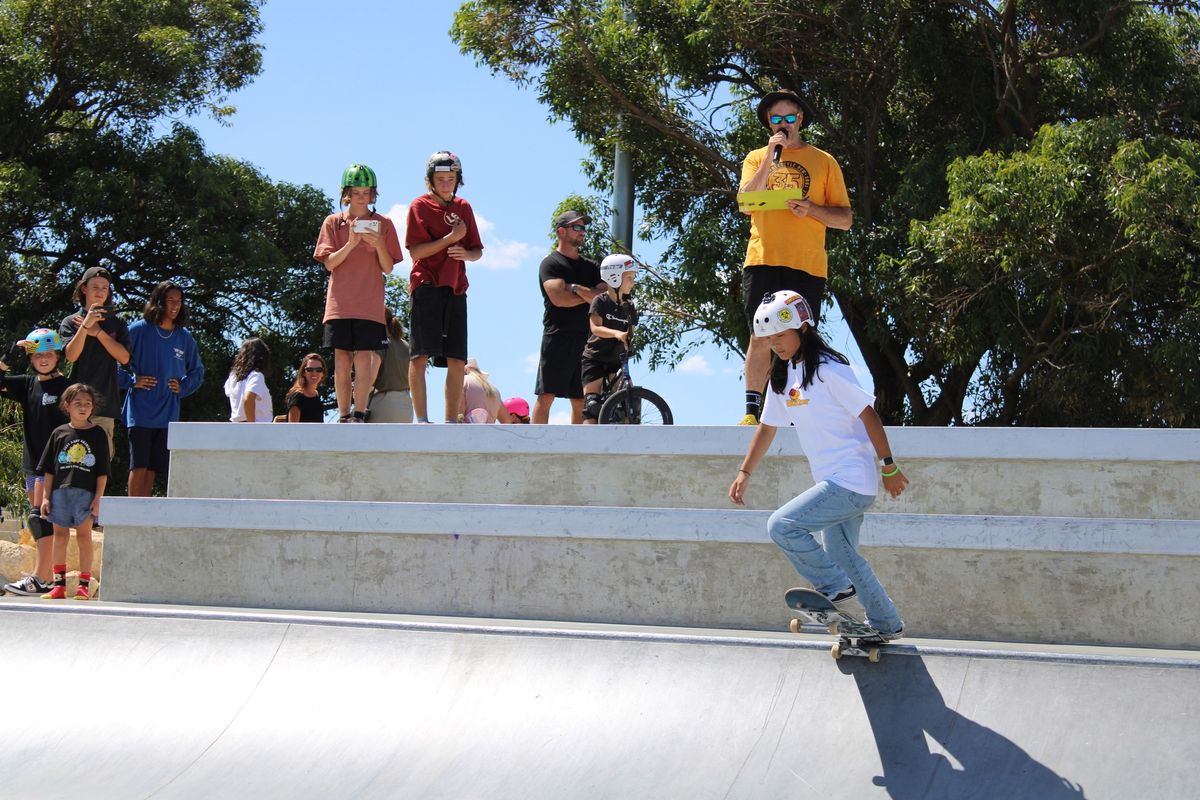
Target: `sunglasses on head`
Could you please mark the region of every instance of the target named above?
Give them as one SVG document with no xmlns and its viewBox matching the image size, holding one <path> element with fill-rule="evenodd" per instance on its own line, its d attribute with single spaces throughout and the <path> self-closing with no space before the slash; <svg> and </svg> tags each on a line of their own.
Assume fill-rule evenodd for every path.
<svg viewBox="0 0 1200 800">
<path fill-rule="evenodd" d="M 776 125 L 780 124 L 785 121 L 790 124 L 796 122 L 799 114 L 793 113 L 785 115 L 770 115 L 769 120 L 771 124 Z"/>
</svg>

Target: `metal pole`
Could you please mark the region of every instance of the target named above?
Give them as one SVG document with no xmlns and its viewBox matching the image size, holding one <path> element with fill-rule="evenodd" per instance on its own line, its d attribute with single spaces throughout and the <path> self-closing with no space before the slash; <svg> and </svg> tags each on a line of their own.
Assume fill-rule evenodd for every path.
<svg viewBox="0 0 1200 800">
<path fill-rule="evenodd" d="M 634 187 L 632 172 L 632 157 L 622 148 L 619 139 L 614 154 L 613 205 L 611 232 L 612 237 L 617 243 L 614 249 L 632 252 L 633 234 Z M 618 116 L 617 127 L 620 132 L 622 125 L 622 117 Z"/>
</svg>

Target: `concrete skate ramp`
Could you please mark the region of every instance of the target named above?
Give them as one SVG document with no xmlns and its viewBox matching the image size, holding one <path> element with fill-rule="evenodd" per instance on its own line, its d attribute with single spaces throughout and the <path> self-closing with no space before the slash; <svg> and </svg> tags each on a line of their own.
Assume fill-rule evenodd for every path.
<svg viewBox="0 0 1200 800">
<path fill-rule="evenodd" d="M 274 615 L 16 603 L 0 602 L 0 646 L 6 656 L 5 743 L 0 750 L 0 797 L 83 795 L 93 798 L 666 798 L 1195 798 L 1200 735 L 1200 662 L 1194 660 L 950 650 L 920 646 L 889 652 L 877 666 L 860 659 L 832 661 L 826 643 L 794 637 L 665 632 L 416 622 L 384 617 Z"/>
</svg>

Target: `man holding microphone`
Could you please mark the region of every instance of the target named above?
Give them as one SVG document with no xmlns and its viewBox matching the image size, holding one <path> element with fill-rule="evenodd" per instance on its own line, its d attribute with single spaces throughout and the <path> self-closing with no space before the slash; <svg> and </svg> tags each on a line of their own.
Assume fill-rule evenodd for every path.
<svg viewBox="0 0 1200 800">
<path fill-rule="evenodd" d="M 787 290 L 798 292 L 808 302 L 817 323 L 828 272 L 825 238 L 826 228 L 849 230 L 853 217 L 841 169 L 833 156 L 803 141 L 799 133 L 809 122 L 806 109 L 799 96 L 786 90 L 766 93 L 757 106 L 757 118 L 771 134 L 765 147 L 750 152 L 743 162 L 740 193 L 770 190 L 799 190 L 801 197 L 787 200 L 786 209 L 750 211 L 751 229 L 742 279 L 744 309 L 751 331 L 754 313 L 766 294 Z M 757 425 L 770 365 L 771 350 L 765 342 L 751 335 L 745 362 L 746 413 L 739 425 Z"/>
</svg>

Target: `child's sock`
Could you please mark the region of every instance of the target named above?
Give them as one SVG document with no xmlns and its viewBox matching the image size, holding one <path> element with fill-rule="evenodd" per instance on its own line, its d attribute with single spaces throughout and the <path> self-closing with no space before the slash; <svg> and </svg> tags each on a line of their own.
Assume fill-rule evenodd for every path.
<svg viewBox="0 0 1200 800">
<path fill-rule="evenodd" d="M 53 581 L 51 591 L 43 595 L 41 599 L 64 599 L 66 595 L 65 593 L 66 581 L 66 564 L 57 564 L 53 566 Z"/>
<path fill-rule="evenodd" d="M 754 416 L 756 419 L 760 417 L 763 399 L 762 393 L 757 391 L 746 391 L 745 396 L 745 402 L 746 414 Z"/>
<path fill-rule="evenodd" d="M 74 595 L 74 599 L 82 600 L 86 600 L 90 599 L 90 585 L 91 577 L 90 573 L 80 572 L 78 579 L 78 586 Z"/>
</svg>

